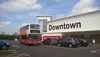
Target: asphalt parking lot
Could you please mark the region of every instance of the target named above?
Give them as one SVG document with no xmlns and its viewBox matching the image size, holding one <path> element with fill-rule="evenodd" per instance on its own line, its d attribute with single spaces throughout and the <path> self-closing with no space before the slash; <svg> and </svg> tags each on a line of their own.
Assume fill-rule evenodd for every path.
<svg viewBox="0 0 100 57">
<path fill-rule="evenodd" d="M 10 43 L 11 47 L 7 50 L 0 50 L 0 57 L 100 57 L 100 46 L 98 45 L 94 47 L 90 45 L 87 47 L 79 47 L 75 48 L 61 47 L 56 46 L 46 45 L 32 46 L 27 46 L 22 44 L 18 44 L 20 43 L 16 41 L 6 41 Z"/>
</svg>

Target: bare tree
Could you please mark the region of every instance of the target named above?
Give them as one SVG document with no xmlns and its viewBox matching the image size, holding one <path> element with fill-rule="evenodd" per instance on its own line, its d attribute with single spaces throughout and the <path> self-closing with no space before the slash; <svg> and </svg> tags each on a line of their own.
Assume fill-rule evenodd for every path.
<svg viewBox="0 0 100 57">
<path fill-rule="evenodd" d="M 16 32 L 12 34 L 15 36 L 18 36 L 17 32 Z"/>
<path fill-rule="evenodd" d="M 6 33 L 5 32 L 1 32 L 1 34 L 6 35 Z"/>
</svg>

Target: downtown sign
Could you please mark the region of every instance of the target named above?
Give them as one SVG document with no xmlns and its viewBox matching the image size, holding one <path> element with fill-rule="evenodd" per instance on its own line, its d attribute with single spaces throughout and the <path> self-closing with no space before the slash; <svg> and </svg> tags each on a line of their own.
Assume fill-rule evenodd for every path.
<svg viewBox="0 0 100 57">
<path fill-rule="evenodd" d="M 57 30 L 68 29 L 81 28 L 81 22 L 78 22 L 74 23 L 64 23 L 60 25 L 49 25 L 49 31 L 53 30 Z"/>
</svg>

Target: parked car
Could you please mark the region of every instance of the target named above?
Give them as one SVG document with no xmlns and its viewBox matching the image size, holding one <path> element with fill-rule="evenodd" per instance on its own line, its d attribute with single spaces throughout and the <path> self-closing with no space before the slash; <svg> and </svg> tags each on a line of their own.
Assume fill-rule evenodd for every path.
<svg viewBox="0 0 100 57">
<path fill-rule="evenodd" d="M 0 40 L 0 49 L 4 50 L 10 47 L 10 44 L 6 42 L 4 42 Z"/>
<path fill-rule="evenodd" d="M 56 45 L 57 43 L 57 39 L 53 38 L 49 38 L 45 39 L 42 43 L 48 45 Z"/>
<path fill-rule="evenodd" d="M 78 39 L 79 43 L 79 46 L 86 46 L 84 47 L 88 46 L 88 41 L 83 39 Z"/>
<path fill-rule="evenodd" d="M 74 47 L 78 47 L 79 43 L 80 42 L 76 39 L 74 38 L 59 38 L 57 42 L 58 46 L 66 46 L 71 48 Z"/>
</svg>

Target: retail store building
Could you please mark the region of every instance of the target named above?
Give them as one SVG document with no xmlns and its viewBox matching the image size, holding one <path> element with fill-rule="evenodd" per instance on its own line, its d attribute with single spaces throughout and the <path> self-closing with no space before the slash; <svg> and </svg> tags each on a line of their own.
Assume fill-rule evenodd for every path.
<svg viewBox="0 0 100 57">
<path fill-rule="evenodd" d="M 97 40 L 96 41 L 98 44 L 100 41 L 100 10 L 96 10 L 98 11 L 94 11 L 90 12 L 77 15 L 67 17 L 54 20 L 53 21 L 51 16 L 37 16 L 38 21 L 41 20 L 46 20 L 46 21 L 42 23 L 46 23 L 42 25 L 42 27 L 42 30 L 44 28 L 45 29 L 46 28 L 47 30 L 41 32 L 42 34 L 42 40 L 43 40 L 47 38 L 53 38 L 68 37 L 79 38 L 83 38 L 88 40 L 92 40 L 93 38 Z M 43 27 L 43 26 L 47 26 L 45 27 Z M 40 23 L 42 22 L 37 22 Z"/>
</svg>

